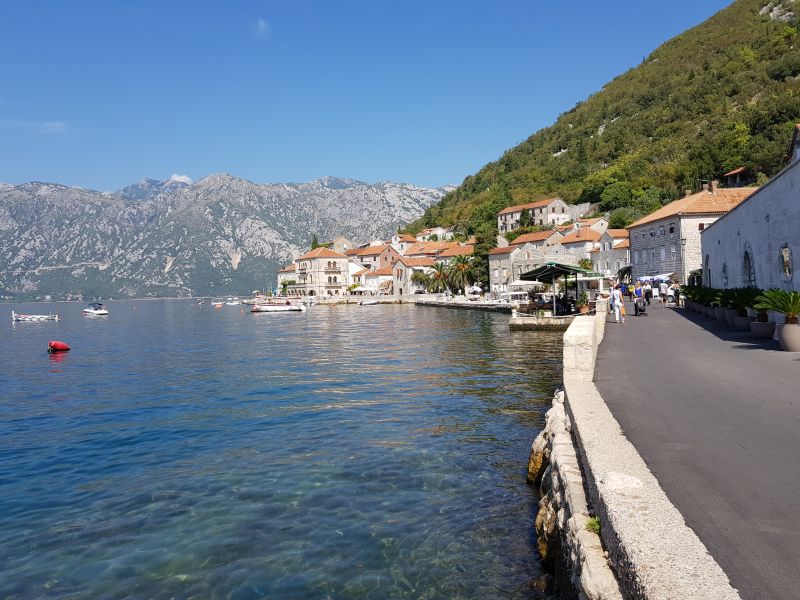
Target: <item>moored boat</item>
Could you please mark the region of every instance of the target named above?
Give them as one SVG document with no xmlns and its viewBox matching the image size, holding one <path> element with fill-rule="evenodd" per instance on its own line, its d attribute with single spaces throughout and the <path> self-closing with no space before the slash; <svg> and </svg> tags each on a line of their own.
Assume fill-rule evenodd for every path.
<svg viewBox="0 0 800 600">
<path fill-rule="evenodd" d="M 230 297 L 226 299 L 225 305 L 231 306 L 240 305 L 241 303 L 238 297 Z"/>
<path fill-rule="evenodd" d="M 256 313 L 267 312 L 305 312 L 307 308 L 303 305 L 279 304 L 259 304 L 253 306 L 250 312 Z"/>
<path fill-rule="evenodd" d="M 37 315 L 33 314 L 20 314 L 12 311 L 12 321 L 17 322 L 37 322 L 48 321 L 52 320 L 56 321 L 60 320 L 58 314 Z"/>
<path fill-rule="evenodd" d="M 362 306 L 369 306 L 378 305 L 379 301 L 376 299 L 364 299 L 358 303 Z"/>
<path fill-rule="evenodd" d="M 82 311 L 84 315 L 101 316 L 108 316 L 109 312 L 102 303 L 95 302 L 89 304 L 89 306 Z"/>
<path fill-rule="evenodd" d="M 211 302 L 215 309 L 216 308 L 221 308 L 224 304 L 224 302 L 220 299 L 213 299 Z"/>
</svg>

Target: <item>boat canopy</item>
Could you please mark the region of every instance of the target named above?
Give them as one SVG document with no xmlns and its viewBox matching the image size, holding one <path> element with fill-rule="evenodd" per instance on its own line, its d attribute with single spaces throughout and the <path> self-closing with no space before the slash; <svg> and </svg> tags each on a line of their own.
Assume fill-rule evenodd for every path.
<svg viewBox="0 0 800 600">
<path fill-rule="evenodd" d="M 97 302 L 93 302 L 89 304 L 89 307 L 96 310 L 103 308 L 104 305 L 101 303 Z"/>
</svg>

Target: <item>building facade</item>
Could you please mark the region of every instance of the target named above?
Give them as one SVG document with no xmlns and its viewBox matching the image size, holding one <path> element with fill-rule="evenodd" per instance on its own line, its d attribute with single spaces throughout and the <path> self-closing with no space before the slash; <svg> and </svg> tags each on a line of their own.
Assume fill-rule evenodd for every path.
<svg viewBox="0 0 800 600">
<path fill-rule="evenodd" d="M 419 291 L 424 291 L 423 288 L 412 280 L 414 273 L 419 272 L 430 273 L 435 262 L 433 258 L 427 257 L 418 257 L 414 258 L 406 257 L 401 257 L 392 265 L 393 285 L 393 293 L 400 296 L 412 295 Z"/>
<path fill-rule="evenodd" d="M 706 187 L 699 193 L 687 195 L 664 206 L 653 213 L 637 221 L 628 227 L 629 234 L 632 272 L 634 278 L 664 274 L 673 274 L 679 283 L 687 283 L 690 272 L 701 269 L 702 263 L 701 232 L 730 210 L 736 206 L 757 189 L 751 187 L 719 188 L 714 181 L 711 187 Z"/>
<path fill-rule="evenodd" d="M 304 254 L 295 260 L 297 278 L 295 285 L 290 288 L 295 295 L 310 296 L 340 296 L 345 295 L 350 284 L 348 261 L 347 256 L 325 247 L 319 247 Z"/>
<path fill-rule="evenodd" d="M 703 285 L 718 288 L 731 288 L 753 286 L 764 289 L 775 288 L 800 291 L 800 276 L 795 272 L 800 266 L 800 179 L 800 153 L 795 149 L 791 154 L 792 160 L 787 167 L 744 201 L 702 231 L 701 236 Z"/>
</svg>

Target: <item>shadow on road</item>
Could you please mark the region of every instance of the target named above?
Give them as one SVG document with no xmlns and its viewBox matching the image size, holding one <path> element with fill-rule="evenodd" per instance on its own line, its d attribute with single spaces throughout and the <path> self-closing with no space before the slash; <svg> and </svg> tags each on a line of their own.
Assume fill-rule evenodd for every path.
<svg viewBox="0 0 800 600">
<path fill-rule="evenodd" d="M 770 339 L 759 339 L 753 338 L 749 332 L 728 327 L 715 319 L 710 318 L 685 308 L 672 308 L 676 313 L 680 315 L 711 333 L 723 341 L 734 343 L 733 348 L 749 350 L 764 350 L 782 352 L 777 341 Z"/>
</svg>

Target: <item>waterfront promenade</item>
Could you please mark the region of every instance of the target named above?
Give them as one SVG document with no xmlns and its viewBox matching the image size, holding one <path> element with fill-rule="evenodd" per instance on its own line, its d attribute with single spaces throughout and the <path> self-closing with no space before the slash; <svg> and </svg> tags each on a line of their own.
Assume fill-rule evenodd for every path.
<svg viewBox="0 0 800 600">
<path fill-rule="evenodd" d="M 796 598 L 800 585 L 797 558 L 800 553 L 800 379 L 800 355 L 779 351 L 776 342 L 756 343 L 744 332 L 733 331 L 692 312 L 652 305 L 648 317 L 634 317 L 631 305 L 624 325 L 609 323 L 596 360 L 595 383 L 613 414 L 673 502 L 746 600 Z"/>
</svg>

